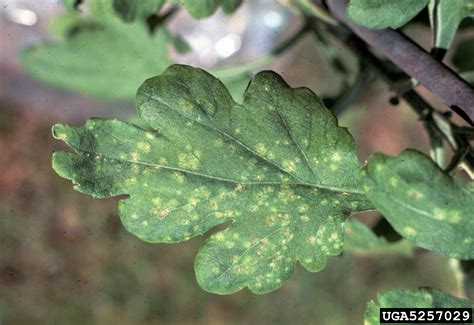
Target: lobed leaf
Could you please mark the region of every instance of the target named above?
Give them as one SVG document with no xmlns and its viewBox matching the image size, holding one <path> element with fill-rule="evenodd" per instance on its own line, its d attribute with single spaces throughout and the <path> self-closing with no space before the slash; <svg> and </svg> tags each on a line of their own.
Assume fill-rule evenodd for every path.
<svg viewBox="0 0 474 325">
<path fill-rule="evenodd" d="M 345 225 L 345 231 L 344 250 L 353 254 L 370 256 L 373 255 L 398 254 L 408 256 L 412 256 L 414 247 L 411 243 L 405 240 L 401 240 L 392 243 L 387 241 L 385 238 L 377 236 L 371 229 L 361 222 L 355 219 L 349 219 Z"/>
<path fill-rule="evenodd" d="M 400 289 L 378 294 L 378 304 L 374 301 L 370 301 L 367 306 L 364 316 L 364 324 L 371 325 L 376 325 L 380 324 L 380 308 L 474 308 L 474 302 L 466 299 L 454 297 L 445 292 L 430 288 L 422 288 L 416 291 L 412 291 Z"/>
<path fill-rule="evenodd" d="M 404 25 L 417 15 L 428 3 L 428 0 L 399 0 L 395 1 L 391 0 L 350 0 L 347 11 L 348 18 L 353 21 L 353 22 L 371 29 L 381 29 L 389 27 L 396 29 Z"/>
<path fill-rule="evenodd" d="M 256 293 L 265 293 L 280 287 L 291 274 L 297 261 L 311 272 L 323 269 L 328 256 L 340 254 L 343 244 L 343 223 L 351 212 L 371 209 L 359 184 L 359 165 L 355 155 L 354 141 L 346 129 L 338 126 L 335 117 L 309 89 L 290 87 L 274 72 L 261 72 L 253 78 L 245 93 L 242 104 L 235 102 L 223 84 L 204 70 L 174 64 L 161 75 L 147 80 L 137 92 L 137 108 L 142 119 L 156 131 L 148 132 L 129 124 L 115 120 L 89 120 L 84 127 L 56 125 L 53 130 L 54 137 L 65 141 L 77 154 L 62 152 L 54 153 L 53 167 L 59 175 L 72 180 L 77 190 L 101 198 L 125 194 L 130 197 L 119 202 L 119 214 L 125 227 L 144 241 L 151 242 L 175 243 L 203 234 L 215 226 L 233 221 L 227 228 L 212 235 L 199 250 L 195 264 L 197 280 L 204 289 L 219 294 L 233 293 L 245 287 Z"/>
<path fill-rule="evenodd" d="M 407 150 L 397 157 L 391 157 L 375 153 L 361 173 L 365 189 L 368 197 L 397 231 L 403 236 L 421 247 L 449 256 L 462 259 L 474 259 L 474 221 L 473 217 L 474 205 L 474 193 L 470 191 L 466 185 L 461 183 L 448 175 L 443 171 L 428 157 L 418 152 L 411 150 Z"/>
</svg>

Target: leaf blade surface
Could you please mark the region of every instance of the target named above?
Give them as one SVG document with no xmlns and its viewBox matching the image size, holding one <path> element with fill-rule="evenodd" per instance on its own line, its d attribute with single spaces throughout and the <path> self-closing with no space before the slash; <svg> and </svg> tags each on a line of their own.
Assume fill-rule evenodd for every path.
<svg viewBox="0 0 474 325">
<path fill-rule="evenodd" d="M 148 242 L 179 242 L 202 234 L 217 225 L 232 221 L 228 228 L 212 235 L 199 250 L 195 265 L 198 282 L 206 290 L 221 294 L 231 293 L 246 287 L 256 293 L 265 293 L 280 287 L 291 274 L 297 260 L 309 271 L 321 270 L 330 256 L 339 254 L 342 249 L 344 221 L 351 212 L 371 209 L 359 184 L 358 175 L 359 165 L 355 156 L 354 141 L 346 129 L 339 127 L 333 115 L 323 105 L 319 98 L 307 89 L 292 89 L 274 72 L 262 72 L 254 77 L 245 94 L 242 104 L 236 103 L 220 81 L 202 70 L 174 64 L 159 76 L 146 80 L 137 93 L 137 107 L 142 119 L 156 131 L 149 132 L 116 120 L 89 120 L 85 127 L 55 126 L 53 132 L 55 137 L 63 140 L 79 154 L 55 152 L 52 165 L 60 176 L 73 180 L 76 190 L 98 197 L 107 197 L 126 194 L 130 197 L 119 202 L 119 211 L 123 224 L 129 231 Z"/>
</svg>

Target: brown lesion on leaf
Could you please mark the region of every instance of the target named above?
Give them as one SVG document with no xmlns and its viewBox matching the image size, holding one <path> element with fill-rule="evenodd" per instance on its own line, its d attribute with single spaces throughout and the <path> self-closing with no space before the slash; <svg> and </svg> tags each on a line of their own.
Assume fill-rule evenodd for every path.
<svg viewBox="0 0 474 325">
<path fill-rule="evenodd" d="M 424 195 L 420 192 L 415 190 L 409 190 L 409 194 L 413 199 L 417 200 L 421 199 Z"/>
<path fill-rule="evenodd" d="M 164 218 L 167 217 L 170 211 L 170 209 L 168 208 L 166 208 L 160 212 L 160 218 Z"/>
</svg>

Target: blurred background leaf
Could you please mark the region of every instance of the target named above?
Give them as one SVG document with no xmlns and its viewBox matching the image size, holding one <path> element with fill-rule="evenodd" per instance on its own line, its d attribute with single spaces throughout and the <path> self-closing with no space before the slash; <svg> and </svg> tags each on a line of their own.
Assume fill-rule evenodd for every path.
<svg viewBox="0 0 474 325">
<path fill-rule="evenodd" d="M 414 252 L 415 246 L 406 240 L 400 240 L 392 243 L 387 241 L 385 238 L 377 236 L 371 229 L 361 222 L 356 219 L 350 219 L 346 221 L 345 227 L 344 250 L 351 253 L 361 255 L 374 255 L 397 254 L 408 256 L 413 256 Z"/>
</svg>

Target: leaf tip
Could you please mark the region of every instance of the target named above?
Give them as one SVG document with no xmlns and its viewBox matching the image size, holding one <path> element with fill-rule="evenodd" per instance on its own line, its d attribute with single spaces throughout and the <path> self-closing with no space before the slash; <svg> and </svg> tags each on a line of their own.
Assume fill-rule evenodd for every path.
<svg viewBox="0 0 474 325">
<path fill-rule="evenodd" d="M 66 126 L 62 124 L 56 124 L 52 126 L 52 134 L 55 139 L 61 140 L 65 141 L 67 138 Z"/>
</svg>

